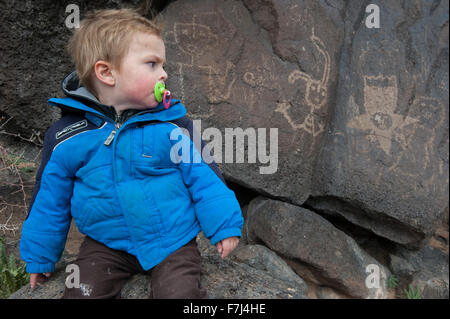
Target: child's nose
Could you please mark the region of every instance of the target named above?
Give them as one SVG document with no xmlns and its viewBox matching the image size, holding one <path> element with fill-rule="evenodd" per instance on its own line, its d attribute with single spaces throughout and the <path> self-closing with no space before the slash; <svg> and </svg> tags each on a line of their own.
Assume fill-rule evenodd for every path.
<svg viewBox="0 0 450 319">
<path fill-rule="evenodd" d="M 161 81 L 165 81 L 168 77 L 168 76 L 165 70 L 163 70 L 159 80 Z"/>
</svg>

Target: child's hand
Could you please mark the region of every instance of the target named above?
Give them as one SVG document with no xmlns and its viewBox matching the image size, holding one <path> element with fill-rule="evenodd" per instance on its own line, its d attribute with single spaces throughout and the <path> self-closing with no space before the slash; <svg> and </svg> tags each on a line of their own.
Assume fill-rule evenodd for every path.
<svg viewBox="0 0 450 319">
<path fill-rule="evenodd" d="M 235 236 L 234 237 L 230 237 L 222 240 L 216 244 L 219 254 L 221 254 L 221 258 L 223 259 L 229 255 L 237 246 L 239 242 L 239 238 Z"/>
<path fill-rule="evenodd" d="M 36 285 L 37 282 L 44 282 L 46 278 L 50 277 L 51 275 L 51 273 L 42 273 L 44 274 L 36 273 L 31 273 L 30 276 L 30 285 L 32 289 L 34 289 Z"/>
</svg>

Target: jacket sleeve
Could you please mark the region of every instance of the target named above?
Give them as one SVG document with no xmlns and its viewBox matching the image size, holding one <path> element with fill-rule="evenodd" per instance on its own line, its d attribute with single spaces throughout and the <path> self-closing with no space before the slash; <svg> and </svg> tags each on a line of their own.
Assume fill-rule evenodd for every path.
<svg viewBox="0 0 450 319">
<path fill-rule="evenodd" d="M 240 206 L 233 191 L 228 188 L 224 182 L 209 165 L 204 162 L 200 154 L 189 137 L 178 127 L 173 129 L 170 135 L 171 142 L 173 146 L 170 154 L 172 162 L 178 163 L 185 184 L 189 190 L 194 204 L 197 218 L 205 235 L 213 245 L 223 239 L 234 236 L 241 237 L 241 230 L 244 223 Z"/>
<path fill-rule="evenodd" d="M 42 159 L 41 165 L 37 173 L 35 187 L 27 218 L 23 224 L 21 233 L 20 250 L 21 257 L 27 264 L 26 269 L 28 273 L 34 273 L 53 272 L 55 263 L 59 260 L 63 252 L 71 220 L 70 209 L 70 200 L 73 188 L 73 181 L 72 176 L 66 166 L 63 152 L 55 145 L 56 141 L 54 137 L 55 129 L 51 128 L 45 134 Z"/>
</svg>

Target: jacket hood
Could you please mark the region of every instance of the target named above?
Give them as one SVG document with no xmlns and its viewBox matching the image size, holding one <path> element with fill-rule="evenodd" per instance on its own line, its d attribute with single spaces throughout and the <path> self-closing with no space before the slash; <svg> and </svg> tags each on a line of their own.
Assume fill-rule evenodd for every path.
<svg viewBox="0 0 450 319">
<path fill-rule="evenodd" d="M 172 99 L 170 108 L 166 110 L 162 102 L 154 108 L 145 110 L 129 109 L 122 111 L 120 115 L 118 114 L 113 106 L 103 104 L 81 84 L 76 71 L 72 71 L 62 82 L 61 85 L 63 93 L 70 99 L 64 99 L 53 98 L 49 100 L 49 104 L 62 108 L 64 112 L 68 107 L 74 111 L 91 112 L 96 111 L 92 113 L 100 113 L 116 122 L 122 123 L 132 116 L 140 112 L 151 113 L 162 112 L 166 112 L 170 110 L 170 119 L 182 118 L 186 114 L 186 110 L 179 100 Z M 163 117 L 168 117 L 166 113 Z"/>
</svg>

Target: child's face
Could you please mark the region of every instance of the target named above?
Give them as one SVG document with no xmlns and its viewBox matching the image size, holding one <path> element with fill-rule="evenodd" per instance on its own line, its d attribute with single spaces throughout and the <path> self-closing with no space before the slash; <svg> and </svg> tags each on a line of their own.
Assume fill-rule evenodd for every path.
<svg viewBox="0 0 450 319">
<path fill-rule="evenodd" d="M 121 72 L 115 71 L 115 76 L 114 95 L 117 105 L 126 106 L 123 108 L 144 109 L 152 108 L 158 105 L 154 95 L 154 86 L 159 81 L 164 82 L 167 78 L 167 74 L 163 68 L 165 63 L 165 48 L 163 40 L 159 36 L 139 32 L 133 35 L 128 52 L 122 60 L 120 70 Z"/>
</svg>

